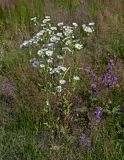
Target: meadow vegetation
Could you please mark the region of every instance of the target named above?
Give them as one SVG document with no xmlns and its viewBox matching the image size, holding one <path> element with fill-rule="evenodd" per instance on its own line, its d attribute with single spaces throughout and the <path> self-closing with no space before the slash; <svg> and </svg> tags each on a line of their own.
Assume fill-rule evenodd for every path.
<svg viewBox="0 0 124 160">
<path fill-rule="evenodd" d="M 48 0 L 0 0 L 0 159 L 3 160 L 124 160 L 124 11 L 124 0 L 118 0 Z"/>
</svg>

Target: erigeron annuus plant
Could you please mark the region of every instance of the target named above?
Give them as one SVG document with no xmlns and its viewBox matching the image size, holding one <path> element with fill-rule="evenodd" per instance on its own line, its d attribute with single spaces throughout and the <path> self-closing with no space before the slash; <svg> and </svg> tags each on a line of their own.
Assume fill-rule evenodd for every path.
<svg viewBox="0 0 124 160">
<path fill-rule="evenodd" d="M 24 41 L 20 46 L 20 48 L 22 48 L 30 45 L 32 47 L 36 47 L 37 49 L 37 54 L 38 58 L 31 59 L 30 62 L 32 63 L 33 67 L 39 67 L 40 72 L 45 74 L 45 76 L 51 76 L 52 80 L 52 84 L 51 85 L 54 89 L 54 93 L 56 92 L 61 93 L 67 81 L 65 78 L 66 74 L 70 68 L 71 66 L 68 69 L 65 65 L 65 58 L 67 54 L 74 60 L 73 63 L 75 64 L 71 65 L 74 67 L 74 77 L 71 78 L 75 81 L 81 79 L 79 78 L 74 78 L 78 76 L 76 70 L 76 56 L 77 52 L 83 48 L 83 44 L 81 43 L 80 39 L 76 38 L 75 30 L 78 28 L 78 24 L 74 22 L 73 24 L 72 22 L 72 26 L 64 25 L 63 21 L 59 23 L 55 26 L 52 25 L 50 16 L 45 16 L 45 18 L 40 25 L 41 29 L 34 37 L 29 40 Z M 82 29 L 89 34 L 90 33 L 94 31 L 93 27 L 94 23 L 89 24 L 89 26 L 83 25 L 82 24 Z M 36 17 L 35 17 L 30 20 L 34 21 L 35 25 L 39 24 Z"/>
<path fill-rule="evenodd" d="M 48 105 L 44 105 L 44 113 L 46 117 L 52 115 L 52 106 L 50 102 L 49 93 L 51 94 L 57 95 L 59 102 L 58 102 L 60 106 L 64 106 L 63 107 L 60 112 L 63 112 L 64 117 L 64 121 L 68 120 L 69 115 L 70 117 L 72 103 L 69 98 L 72 91 L 73 93 L 76 89 L 77 85 L 80 80 L 79 73 L 79 65 L 76 58 L 77 53 L 82 49 L 83 49 L 83 45 L 80 39 L 81 38 L 77 38 L 76 32 L 78 28 L 78 24 L 74 22 L 71 26 L 66 25 L 62 22 L 60 22 L 55 26 L 52 25 L 50 16 L 46 16 L 44 20 L 43 20 L 41 24 L 37 21 L 36 17 L 31 20 L 34 21 L 34 24 L 40 26 L 40 30 L 34 37 L 29 40 L 24 41 L 20 46 L 20 48 L 31 46 L 28 48 L 33 48 L 31 51 L 31 56 L 33 57 L 30 61 L 33 67 L 38 68 L 41 75 L 43 75 L 44 81 L 45 79 L 44 84 L 39 84 L 39 85 L 44 92 L 45 90 L 46 96 L 46 104 Z M 55 119 L 51 117 L 51 122 L 44 118 L 44 126 L 48 127 L 50 129 L 55 127 L 58 122 L 60 117 L 56 117 Z M 67 127 L 68 129 L 68 122 L 66 125 L 62 125 L 63 127 L 60 126 L 60 131 L 61 129 L 64 134 L 65 131 Z M 66 59 L 67 57 L 71 59 L 72 63 L 68 66 L 66 66 Z M 69 87 L 67 86 L 71 86 L 71 87 L 68 92 L 63 92 Z M 90 33 L 86 31 L 82 28 L 86 33 L 90 34 Z M 64 133 L 63 129 L 64 127 Z M 61 101 L 62 98 L 62 103 Z"/>
</svg>

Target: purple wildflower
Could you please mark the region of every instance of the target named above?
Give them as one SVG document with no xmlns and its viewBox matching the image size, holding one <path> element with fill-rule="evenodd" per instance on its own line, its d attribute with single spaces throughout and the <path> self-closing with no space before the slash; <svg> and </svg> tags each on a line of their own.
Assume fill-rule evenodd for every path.
<svg viewBox="0 0 124 160">
<path fill-rule="evenodd" d="M 94 74 L 90 69 L 89 67 L 85 68 L 86 73 L 90 74 L 89 75 L 95 83 L 92 84 L 100 83 L 104 84 L 104 86 L 109 88 L 114 86 L 116 83 L 118 78 L 115 76 L 113 78 L 112 72 L 114 67 L 112 66 L 114 66 L 113 59 L 109 59 L 108 65 L 107 65 L 106 69 L 103 74 L 100 78 L 97 78 Z M 93 91 L 97 97 L 99 90 L 98 92 L 97 86 L 96 88 L 93 84 L 91 87 L 92 87 Z"/>
<path fill-rule="evenodd" d="M 54 43 L 50 43 L 48 44 L 44 44 L 43 47 L 48 49 L 52 48 L 55 44 Z"/>
<path fill-rule="evenodd" d="M 117 80 L 117 77 L 113 77 L 112 74 L 114 64 L 112 59 L 110 59 L 108 63 L 107 67 L 102 77 L 102 82 L 105 86 L 109 88 L 112 87 L 113 87 Z"/>
<path fill-rule="evenodd" d="M 86 139 L 86 135 L 83 133 L 81 133 L 80 136 L 81 141 L 87 140 Z"/>
<path fill-rule="evenodd" d="M 31 59 L 30 62 L 34 68 L 35 68 L 39 67 L 40 63 L 38 60 L 37 61 L 35 57 L 32 61 Z"/>
<path fill-rule="evenodd" d="M 86 69 L 85 67 L 85 70 L 93 80 L 95 83 L 97 80 L 97 78 L 94 74 L 90 69 L 88 66 Z"/>
<path fill-rule="evenodd" d="M 101 120 L 101 118 L 103 110 L 101 107 L 97 107 L 95 112 L 94 113 L 96 122 L 100 122 Z"/>
<path fill-rule="evenodd" d="M 86 134 L 82 133 L 80 135 L 80 141 L 83 146 L 89 146 L 90 145 L 90 141 L 88 137 L 87 138 Z"/>
<path fill-rule="evenodd" d="M 95 96 L 98 96 L 99 95 L 99 91 L 97 87 L 96 83 L 92 83 L 91 86 L 92 89 Z"/>
</svg>

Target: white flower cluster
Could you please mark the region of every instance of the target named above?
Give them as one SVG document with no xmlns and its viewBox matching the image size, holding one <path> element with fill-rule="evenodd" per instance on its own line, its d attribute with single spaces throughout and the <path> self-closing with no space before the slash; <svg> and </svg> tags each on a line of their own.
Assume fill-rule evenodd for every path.
<svg viewBox="0 0 124 160">
<path fill-rule="evenodd" d="M 95 23 L 94 22 L 90 22 L 88 26 L 85 24 L 82 25 L 83 30 L 88 33 L 90 33 L 94 32 L 94 27 Z"/>
<path fill-rule="evenodd" d="M 53 75 L 59 74 L 60 76 L 58 84 L 60 84 L 56 87 L 56 91 L 60 93 L 63 90 L 61 85 L 63 85 L 67 82 L 66 81 L 63 76 L 67 70 L 67 69 L 63 64 L 66 53 L 73 54 L 71 53 L 75 54 L 80 50 L 84 47 L 83 46 L 81 43 L 80 39 L 77 39 L 76 37 L 75 30 L 78 26 L 78 24 L 74 22 L 73 24 L 72 22 L 72 26 L 64 25 L 64 23 L 62 22 L 60 22 L 56 25 L 58 26 L 52 26 L 51 21 L 51 17 L 49 16 L 45 16 L 45 18 L 40 25 L 42 27 L 41 29 L 32 39 L 24 41 L 23 44 L 20 45 L 20 49 L 21 48 L 31 45 L 35 45 L 40 48 L 39 49 L 37 52 L 39 62 L 38 64 L 37 60 L 33 61 L 33 66 L 39 66 L 40 69 L 45 69 L 48 74 Z M 89 26 L 83 25 L 82 26 L 84 30 L 85 31 L 91 33 L 89 32 L 93 31 L 93 27 L 94 23 L 89 23 Z M 77 80 L 81 79 L 77 76 L 76 76 L 72 79 Z M 35 17 L 30 20 L 35 21 L 36 21 L 36 17 Z"/>
</svg>

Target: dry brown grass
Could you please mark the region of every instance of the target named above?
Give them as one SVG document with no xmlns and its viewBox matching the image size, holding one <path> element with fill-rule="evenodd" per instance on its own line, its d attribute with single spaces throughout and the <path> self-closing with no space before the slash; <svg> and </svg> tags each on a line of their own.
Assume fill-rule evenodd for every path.
<svg viewBox="0 0 124 160">
<path fill-rule="evenodd" d="M 4 9 L 7 8 L 9 8 L 13 6 L 17 3 L 17 0 L 0 0 L 0 7 Z"/>
</svg>

